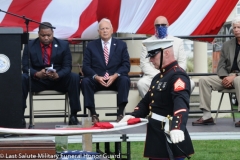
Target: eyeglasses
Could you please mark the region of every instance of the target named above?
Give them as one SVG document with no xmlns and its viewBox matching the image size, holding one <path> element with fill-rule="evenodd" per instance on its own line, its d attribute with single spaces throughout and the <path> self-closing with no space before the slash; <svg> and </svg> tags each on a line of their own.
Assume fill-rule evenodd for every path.
<svg viewBox="0 0 240 160">
<path fill-rule="evenodd" d="M 155 24 L 156 27 L 163 26 L 161 27 L 166 27 L 168 25 L 166 24 Z"/>
</svg>

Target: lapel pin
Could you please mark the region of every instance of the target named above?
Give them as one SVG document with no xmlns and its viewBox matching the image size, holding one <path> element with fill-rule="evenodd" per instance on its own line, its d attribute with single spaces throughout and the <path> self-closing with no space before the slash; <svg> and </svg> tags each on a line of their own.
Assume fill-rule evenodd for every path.
<svg viewBox="0 0 240 160">
<path fill-rule="evenodd" d="M 53 46 L 58 47 L 58 45 L 56 44 Z"/>
<path fill-rule="evenodd" d="M 115 42 L 114 45 L 116 45 Z"/>
</svg>

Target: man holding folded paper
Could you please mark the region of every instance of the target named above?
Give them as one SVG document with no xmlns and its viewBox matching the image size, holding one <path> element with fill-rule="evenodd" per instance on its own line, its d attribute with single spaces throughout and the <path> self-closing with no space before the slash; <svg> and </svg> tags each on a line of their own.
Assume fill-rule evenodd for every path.
<svg viewBox="0 0 240 160">
<path fill-rule="evenodd" d="M 69 97 L 71 110 L 71 115 L 69 121 L 69 125 L 78 125 L 77 112 L 81 110 L 80 105 L 80 79 L 79 74 L 71 73 L 72 65 L 72 58 L 68 42 L 53 37 L 53 31 L 49 22 L 42 22 L 46 25 L 39 25 L 39 38 L 34 39 L 36 40 L 29 41 L 29 44 L 25 46 L 22 59 L 22 72 L 23 70 L 22 78 L 22 97 L 23 117 L 26 106 L 26 100 L 28 95 L 29 89 L 29 77 L 28 73 L 30 69 L 31 91 L 34 92 L 38 92 L 46 90 L 55 90 L 61 92 L 67 92 Z M 23 126 L 26 125 L 24 118 L 23 119 Z M 28 57 L 28 53 L 30 56 L 30 60 Z M 30 67 L 29 66 L 29 61 L 30 61 Z"/>
</svg>

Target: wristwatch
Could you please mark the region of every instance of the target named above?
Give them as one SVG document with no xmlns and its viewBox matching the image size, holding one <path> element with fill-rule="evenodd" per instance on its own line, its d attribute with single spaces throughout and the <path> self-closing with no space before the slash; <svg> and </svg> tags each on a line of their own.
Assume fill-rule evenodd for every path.
<svg viewBox="0 0 240 160">
<path fill-rule="evenodd" d="M 95 80 L 95 78 L 97 75 L 96 73 L 93 77 L 93 80 Z"/>
</svg>

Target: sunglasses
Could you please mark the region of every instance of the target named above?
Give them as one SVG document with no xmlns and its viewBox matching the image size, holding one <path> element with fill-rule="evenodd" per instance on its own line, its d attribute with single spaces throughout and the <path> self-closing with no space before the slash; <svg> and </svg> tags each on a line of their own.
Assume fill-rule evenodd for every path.
<svg viewBox="0 0 240 160">
<path fill-rule="evenodd" d="M 166 24 L 155 24 L 156 27 L 163 26 L 161 27 L 166 27 L 168 25 Z"/>
</svg>

